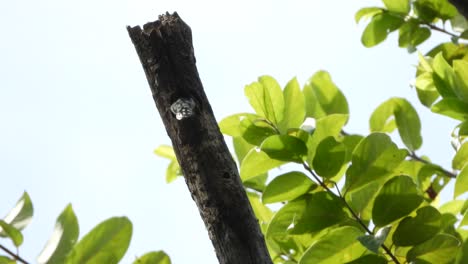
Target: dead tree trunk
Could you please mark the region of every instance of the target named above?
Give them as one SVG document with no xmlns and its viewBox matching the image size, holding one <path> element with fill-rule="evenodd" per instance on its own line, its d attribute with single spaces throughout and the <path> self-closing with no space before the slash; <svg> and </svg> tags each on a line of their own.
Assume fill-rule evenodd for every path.
<svg viewBox="0 0 468 264">
<path fill-rule="evenodd" d="M 190 192 L 197 205 L 215 249 L 219 262 L 225 264 L 272 263 L 262 234 L 241 182 L 236 165 L 224 141 L 203 88 L 196 66 L 192 40 L 191 29 L 176 13 L 172 14 L 167 13 L 154 22 L 145 24 L 142 30 L 139 26 L 127 28 L 142 64 L 157 107 L 173 146 Z"/>
</svg>

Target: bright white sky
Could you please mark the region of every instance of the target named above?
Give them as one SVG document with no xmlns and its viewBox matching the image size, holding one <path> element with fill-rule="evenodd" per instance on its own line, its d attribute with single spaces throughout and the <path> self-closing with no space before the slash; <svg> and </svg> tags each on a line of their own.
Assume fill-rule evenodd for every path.
<svg viewBox="0 0 468 264">
<path fill-rule="evenodd" d="M 176 11 L 191 26 L 199 72 L 209 99 L 218 119 L 237 112 L 251 111 L 242 88 L 262 74 L 272 75 L 283 85 L 295 75 L 302 84 L 317 70 L 327 69 L 347 97 L 351 112 L 350 122 L 346 128 L 347 132 L 368 133 L 368 117 L 380 103 L 394 95 L 409 98 L 422 118 L 424 146 L 418 153 L 428 155 L 436 162 L 449 169 L 453 151 L 448 143 L 454 123 L 443 117 L 434 115 L 420 105 L 409 83 L 414 75 L 417 56 L 398 48 L 395 35 L 377 48 L 367 49 L 359 43 L 363 26 L 354 24 L 354 14 L 360 7 L 382 5 L 379 0 L 249 1 L 144 1 L 140 0 L 64 1 L 55 0 L 37 1 L 16 0 L 3 2 L 0 11 L 0 23 L 3 27 L 0 45 L 0 168 L 1 181 L 0 216 L 6 214 L 25 189 L 31 195 L 35 209 L 34 220 L 24 232 L 25 242 L 19 254 L 34 262 L 51 233 L 57 216 L 70 201 L 79 219 L 81 236 L 101 221 L 112 216 L 127 215 L 134 225 L 132 242 L 123 263 L 130 263 L 136 256 L 152 250 L 164 250 L 169 253 L 174 263 L 218 263 L 197 209 L 182 179 L 167 186 L 164 177 L 167 162 L 151 153 L 157 145 L 170 143 L 156 109 L 142 68 L 126 30 L 127 25 L 136 25 L 155 20 L 164 11 Z M 449 38 L 436 34 L 431 39 L 433 43 Z M 430 44 L 422 47 L 423 52 L 429 50 Z"/>
</svg>

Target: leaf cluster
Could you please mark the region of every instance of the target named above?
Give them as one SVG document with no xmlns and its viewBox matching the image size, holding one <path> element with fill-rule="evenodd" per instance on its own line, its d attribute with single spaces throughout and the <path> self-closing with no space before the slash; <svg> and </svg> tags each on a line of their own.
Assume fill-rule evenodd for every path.
<svg viewBox="0 0 468 264">
<path fill-rule="evenodd" d="M 81 263 L 85 264 L 100 263 L 118 263 L 122 258 L 127 250 L 130 243 L 132 232 L 132 222 L 126 217 L 112 217 L 100 223 L 79 240 L 79 226 L 78 221 L 71 205 L 69 203 L 57 218 L 54 229 L 48 241 L 37 258 L 37 263 L 46 264 L 70 264 Z M 30 224 L 34 213 L 32 202 L 28 193 L 24 192 L 14 208 L 0 221 L 0 238 L 10 239 L 17 248 L 23 244 L 23 239 L 22 230 Z M 170 258 L 162 251 L 150 252 L 136 259 L 133 264 L 170 264 Z M 0 264 L 27 263 L 29 262 L 2 246 L 2 249 L 10 255 L 0 255 Z"/>
</svg>

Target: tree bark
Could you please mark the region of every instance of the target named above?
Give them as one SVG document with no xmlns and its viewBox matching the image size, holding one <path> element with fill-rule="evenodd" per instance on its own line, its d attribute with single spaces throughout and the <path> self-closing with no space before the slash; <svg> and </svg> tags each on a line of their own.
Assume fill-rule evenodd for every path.
<svg viewBox="0 0 468 264">
<path fill-rule="evenodd" d="M 205 93 L 197 70 L 192 41 L 191 28 L 176 14 L 165 13 L 156 21 L 145 24 L 142 30 L 139 26 L 127 28 L 143 67 L 157 107 L 173 146 L 176 155 L 192 197 L 195 202 L 213 243 L 219 263 L 237 263 L 241 264 L 254 263 L 272 263 L 268 253 L 264 239 L 244 189 L 235 163 L 224 141 Z"/>
</svg>

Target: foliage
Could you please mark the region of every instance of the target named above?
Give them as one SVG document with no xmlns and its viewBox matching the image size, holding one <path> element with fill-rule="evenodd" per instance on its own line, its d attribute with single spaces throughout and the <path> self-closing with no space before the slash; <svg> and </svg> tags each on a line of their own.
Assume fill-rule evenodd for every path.
<svg viewBox="0 0 468 264">
<path fill-rule="evenodd" d="M 274 263 L 452 263 L 457 264 L 468 263 L 468 140 L 468 46 L 462 42 L 468 39 L 468 23 L 447 0 L 382 0 L 384 7 L 364 7 L 355 14 L 355 21 L 368 20 L 361 39 L 363 46 L 372 47 L 384 41 L 390 33 L 398 31 L 398 46 L 413 52 L 436 31 L 450 36 L 450 41 L 436 46 L 424 55 L 419 51 L 414 86 L 421 103 L 433 112 L 459 121 L 452 134 L 455 151 L 451 172 L 415 153 L 422 146 L 421 123 L 418 114 L 410 102 L 403 98 L 391 98 L 379 105 L 369 118 L 370 135 L 351 134 L 344 130 L 350 115 L 347 99 L 326 71 L 318 71 L 301 87 L 296 78 L 291 79 L 284 88 L 271 76 L 263 76 L 245 87 L 244 91 L 255 113 L 236 113 L 219 122 L 222 133 L 232 137 L 235 155 L 247 194 L 260 225 Z M 52 235 L 37 259 L 37 263 L 119 263 L 128 248 L 132 233 L 132 223 L 125 217 L 113 217 L 102 222 L 80 239 L 78 221 L 71 205 L 67 205 L 57 219 Z M 10 240 L 17 249 L 23 242 L 22 230 L 31 222 L 34 207 L 26 191 L 16 205 L 0 222 L 0 238 Z M 166 181 L 170 182 L 183 175 L 171 146 L 160 146 L 154 153 L 171 161 L 166 171 Z M 162 251 L 152 251 L 136 259 L 133 264 L 155 263 L 170 264 L 170 258 Z M 0 263 L 27 263 L 24 259 L 1 245 Z M 450 181 L 454 181 L 453 200 L 440 205 L 437 197 Z M 389 135 L 396 130 L 405 148 L 398 147 Z M 293 171 L 278 173 L 277 168 L 288 163 L 295 167 Z M 444 28 L 447 20 L 451 23 L 452 32 Z"/>
<path fill-rule="evenodd" d="M 255 112 L 234 114 L 223 119 L 219 123 L 222 133 L 232 137 L 235 155 L 240 168 L 240 174 L 261 227 L 274 263 L 466 263 L 468 243 L 468 164 L 468 47 L 460 41 L 467 36 L 468 24 L 446 0 L 383 0 L 384 7 L 366 7 L 356 12 L 356 20 L 369 19 L 362 35 L 362 43 L 369 48 L 385 40 L 389 33 L 399 30 L 398 45 L 412 52 L 436 31 L 448 34 L 452 41 L 436 46 L 424 55 L 419 53 L 415 84 L 419 101 L 433 112 L 460 121 L 453 132 L 455 151 L 451 172 L 415 154 L 422 147 L 421 124 L 418 113 L 406 98 L 391 98 L 379 105 L 369 118 L 370 135 L 351 134 L 344 130 L 350 114 L 346 98 L 326 71 L 316 72 L 301 89 L 295 77 L 288 82 L 282 92 L 280 86 L 272 76 L 263 76 L 245 87 L 245 94 Z M 455 181 L 454 200 L 439 205 L 438 194 L 451 181 Z M 295 164 L 294 171 L 278 173 L 277 168 L 288 163 Z M 388 134 L 397 131 L 404 148 L 397 146 Z M 438 26 L 450 20 L 454 33 Z M 179 169 L 172 172 L 173 177 L 177 177 Z"/>
<path fill-rule="evenodd" d="M 132 233 L 132 224 L 127 217 L 113 217 L 102 222 L 95 227 L 78 241 L 79 229 L 78 221 L 70 203 L 58 217 L 54 229 L 50 238 L 37 258 L 37 263 L 52 264 L 56 263 L 58 264 L 67 263 L 71 264 L 80 263 L 87 264 L 97 263 L 119 263 L 127 250 L 129 245 Z M 23 236 L 21 232 L 31 221 L 33 214 L 33 206 L 30 198 L 27 192 L 24 193 L 14 208 L 0 222 L 0 237 L 11 240 L 16 247 L 20 247 L 23 242 Z M 150 252 L 135 260 L 134 264 L 170 264 L 170 259 L 163 251 L 157 252 Z M 29 263 L 16 254 L 8 250 L 2 245 L 0 245 L 1 249 L 10 255 L 0 255 L 0 263 Z"/>
</svg>

